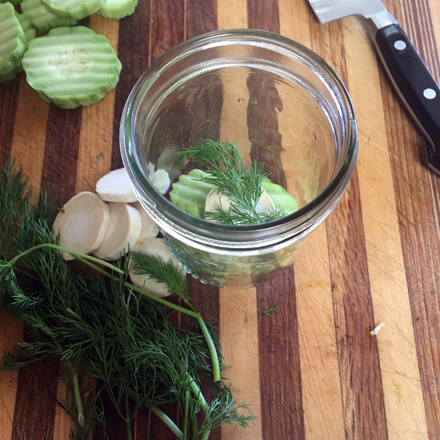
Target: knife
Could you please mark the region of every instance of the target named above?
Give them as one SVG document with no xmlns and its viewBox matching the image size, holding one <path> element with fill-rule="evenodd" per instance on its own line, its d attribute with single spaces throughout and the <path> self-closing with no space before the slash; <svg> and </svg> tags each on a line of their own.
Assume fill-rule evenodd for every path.
<svg viewBox="0 0 440 440">
<path fill-rule="evenodd" d="M 427 139 L 426 153 L 428 165 L 434 172 L 440 175 L 440 89 L 417 51 L 394 17 L 389 12 L 380 0 L 308 0 L 320 22 L 324 23 L 351 15 L 360 15 L 367 19 L 369 32 L 381 60 L 397 93 L 413 119 Z"/>
</svg>

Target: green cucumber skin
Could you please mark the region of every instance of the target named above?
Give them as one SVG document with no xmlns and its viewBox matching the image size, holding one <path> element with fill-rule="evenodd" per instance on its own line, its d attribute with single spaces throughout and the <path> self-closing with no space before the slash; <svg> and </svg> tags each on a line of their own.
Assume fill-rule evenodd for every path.
<svg viewBox="0 0 440 440">
<path fill-rule="evenodd" d="M 30 21 L 35 29 L 45 32 L 57 27 L 64 26 L 74 26 L 77 21 L 71 18 L 59 16 L 54 13 L 40 0 L 22 0 L 21 5 L 22 12 Z"/>
<path fill-rule="evenodd" d="M 269 181 L 263 181 L 262 185 L 264 189 L 270 197 L 274 203 L 277 208 L 283 209 L 286 215 L 290 214 L 294 212 L 298 209 L 297 201 L 281 186 L 273 183 Z"/>
<path fill-rule="evenodd" d="M 209 191 L 216 186 L 199 180 L 208 173 L 206 173 L 199 169 L 195 169 L 186 174 L 182 174 L 177 182 L 173 183 L 170 197 L 173 204 L 192 215 L 200 218 L 204 218 L 205 202 L 209 192 Z"/>
<path fill-rule="evenodd" d="M 8 75 L 18 67 L 26 48 L 26 37 L 23 29 L 15 13 L 14 6 L 10 3 L 0 4 L 0 75 L 4 76 Z"/>
<path fill-rule="evenodd" d="M 52 102 L 59 107 L 67 109 L 90 105 L 99 101 L 111 90 L 116 86 L 122 66 L 110 43 L 105 36 L 95 33 L 92 29 L 82 26 L 74 27 L 61 27 L 53 29 L 46 35 L 35 39 L 31 41 L 22 61 L 28 83 L 43 100 Z"/>
<path fill-rule="evenodd" d="M 96 13 L 106 18 L 117 19 L 122 19 L 128 16 L 133 14 L 138 4 L 138 0 L 105 0 L 103 6 Z"/>
<path fill-rule="evenodd" d="M 55 14 L 61 17 L 67 17 L 72 19 L 79 20 L 88 16 L 98 11 L 104 4 L 104 0 L 42 0 L 43 3 Z"/>
</svg>

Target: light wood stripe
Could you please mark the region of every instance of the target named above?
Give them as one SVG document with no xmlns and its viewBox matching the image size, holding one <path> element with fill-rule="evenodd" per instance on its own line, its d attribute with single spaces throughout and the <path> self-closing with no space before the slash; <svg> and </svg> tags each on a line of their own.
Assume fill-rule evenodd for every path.
<svg viewBox="0 0 440 440">
<path fill-rule="evenodd" d="M 246 28 L 247 24 L 247 0 L 237 0 L 231 3 L 231 2 L 223 0 L 217 0 L 217 6 L 218 16 L 217 21 L 218 29 Z"/>
<path fill-rule="evenodd" d="M 26 82 L 25 76 L 22 75 L 20 79 L 21 84 L 17 107 L 17 114 L 14 127 L 14 133 L 11 151 L 11 158 L 15 158 L 17 165 L 21 165 L 29 179 L 29 181 L 34 190 L 38 191 L 40 186 L 46 139 L 46 129 L 48 118 L 49 108 L 49 104 L 41 100 L 35 92 Z"/>
<path fill-rule="evenodd" d="M 76 185 L 75 192 L 88 191 L 94 191 L 97 180 L 109 171 L 111 166 L 113 131 L 108 127 L 113 127 L 114 106 L 115 98 L 115 90 L 106 95 L 98 105 L 84 107 L 82 114 L 81 132 L 79 141 L 78 160 L 76 175 Z M 118 43 L 119 21 L 115 20 L 110 20 L 96 14 L 91 16 L 89 25 L 94 31 L 107 37 L 116 52 L 118 48 Z M 118 128 L 117 120 L 115 121 L 115 132 Z"/>
<path fill-rule="evenodd" d="M 0 440 L 10 440 L 12 436 L 14 411 L 16 400 L 16 393 L 19 373 L 16 371 L 0 371 Z M 23 334 L 23 325 L 14 319 L 6 316 L 0 312 L 0 355 L 12 351 L 16 340 L 18 336 Z"/>
<path fill-rule="evenodd" d="M 256 293 L 256 289 L 235 290 L 221 289 L 220 296 L 220 318 L 221 340 L 226 342 L 222 345 L 225 365 L 230 367 L 223 372 L 232 385 L 232 391 L 235 399 L 239 402 L 247 401 L 251 406 L 251 412 L 259 418 L 247 430 L 235 425 L 223 425 L 222 430 L 222 438 L 226 440 L 252 440 L 263 439 L 262 428 L 260 393 L 259 351 L 258 336 L 258 322 Z"/>
<path fill-rule="evenodd" d="M 375 325 L 385 324 L 379 334 L 372 337 L 377 339 L 385 401 L 389 439 L 405 439 L 410 434 L 412 439 L 420 439 L 427 438 L 427 431 L 414 336 L 412 330 L 411 314 L 399 230 L 386 132 L 383 112 L 376 110 L 381 108 L 380 82 L 377 70 L 376 56 L 358 20 L 351 18 L 344 21 L 344 33 L 359 32 L 359 39 L 347 38 L 346 43 L 348 74 L 349 85 L 362 75 L 367 79 L 363 87 L 351 87 L 351 96 L 357 112 L 360 141 L 359 155 L 357 168 L 359 174 L 363 221 L 365 232 L 369 276 L 374 309 Z M 392 307 L 398 303 L 399 308 Z M 362 61 L 362 72 L 360 67 Z"/>
</svg>

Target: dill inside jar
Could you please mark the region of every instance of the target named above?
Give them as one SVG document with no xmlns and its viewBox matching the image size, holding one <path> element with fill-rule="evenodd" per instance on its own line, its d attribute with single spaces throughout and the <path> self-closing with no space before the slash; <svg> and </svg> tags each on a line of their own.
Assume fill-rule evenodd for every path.
<svg viewBox="0 0 440 440">
<path fill-rule="evenodd" d="M 173 204 L 185 211 L 198 217 L 215 222 L 232 225 L 258 224 L 277 220 L 297 210 L 297 202 L 286 190 L 279 185 L 271 182 L 268 174 L 264 172 L 262 165 L 255 160 L 248 164 L 245 163 L 235 143 L 227 142 L 222 143 L 211 140 L 201 140 L 197 145 L 180 151 L 179 155 L 180 159 L 191 159 L 204 169 L 192 169 L 188 174 L 181 174 L 176 182 L 172 185 L 172 189 L 169 195 Z"/>
</svg>

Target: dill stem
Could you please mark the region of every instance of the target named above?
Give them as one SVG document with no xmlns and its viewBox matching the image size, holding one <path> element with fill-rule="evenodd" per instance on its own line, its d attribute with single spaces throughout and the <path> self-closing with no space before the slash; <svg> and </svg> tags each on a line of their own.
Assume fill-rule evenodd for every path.
<svg viewBox="0 0 440 440">
<path fill-rule="evenodd" d="M 208 422 L 210 422 L 211 418 L 208 414 L 208 405 L 200 389 L 194 380 L 190 381 L 190 386 L 192 390 L 197 398 L 197 400 L 205 415 Z M 201 440 L 206 440 L 209 438 L 211 431 L 209 428 L 208 430 L 204 431 L 202 435 Z"/>
<path fill-rule="evenodd" d="M 85 422 L 84 410 L 83 405 L 77 372 L 73 365 L 70 361 L 66 361 L 68 367 L 71 371 L 72 374 L 73 390 L 75 402 L 77 408 L 78 416 L 78 422 L 81 427 L 83 427 Z"/>
<path fill-rule="evenodd" d="M 156 406 L 155 405 L 150 408 L 153 413 L 168 426 L 168 427 L 174 434 L 177 438 L 179 440 L 183 440 L 183 434 L 179 427 L 175 424 L 171 418 L 160 409 Z"/>
<path fill-rule="evenodd" d="M 124 272 L 120 269 L 112 264 L 105 261 L 89 255 L 67 249 L 59 245 L 51 243 L 41 243 L 43 244 L 36 245 L 22 252 L 9 261 L 9 264 L 13 265 L 20 259 L 29 253 L 42 248 L 53 248 L 58 250 L 64 252 L 68 253 L 74 257 L 79 260 L 84 261 L 84 259 L 90 260 L 107 267 L 112 270 L 123 274 Z"/>
<path fill-rule="evenodd" d="M 183 440 L 187 440 L 188 426 L 188 418 L 189 404 L 189 400 L 191 399 L 189 390 L 187 390 L 185 394 L 186 395 L 185 402 L 183 420 L 183 429 L 182 427 L 183 435 Z"/>
<path fill-rule="evenodd" d="M 210 354 L 212 366 L 213 374 L 213 379 L 215 383 L 221 380 L 220 373 L 220 369 L 219 360 L 214 342 L 203 319 L 200 314 L 197 318 L 199 324 L 206 341 Z"/>
<path fill-rule="evenodd" d="M 130 411 L 129 404 L 129 399 L 127 393 L 126 395 L 125 401 L 126 421 L 126 426 L 127 438 L 128 440 L 132 440 L 131 425 Z"/>
<path fill-rule="evenodd" d="M 66 364 L 70 372 L 72 378 L 73 390 L 74 397 L 78 415 L 77 420 L 79 425 L 83 428 L 85 421 L 85 416 L 84 409 L 77 371 L 73 364 L 70 360 L 65 360 Z M 59 342 L 55 338 L 52 333 L 46 325 L 47 324 L 42 323 L 42 328 L 49 338 L 51 338 L 54 344 L 60 352 L 60 357 L 62 357 L 63 348 Z"/>
</svg>

